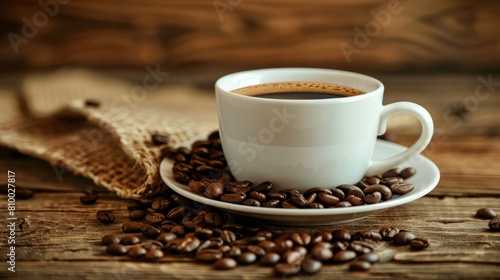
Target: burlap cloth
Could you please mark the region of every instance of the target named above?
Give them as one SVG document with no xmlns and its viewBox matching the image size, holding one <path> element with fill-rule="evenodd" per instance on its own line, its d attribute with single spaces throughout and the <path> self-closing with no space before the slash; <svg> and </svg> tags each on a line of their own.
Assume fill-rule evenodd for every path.
<svg viewBox="0 0 500 280">
<path fill-rule="evenodd" d="M 113 191 L 123 198 L 138 197 L 145 194 L 157 192 L 166 187 L 159 176 L 160 150 L 167 145 L 154 146 L 151 138 L 152 134 L 168 135 L 168 145 L 176 147 L 193 137 L 203 137 L 217 128 L 215 104 L 213 92 L 202 91 L 188 85 L 171 85 L 168 75 L 152 76 L 145 71 L 143 79 L 134 84 L 89 71 L 72 69 L 46 74 L 31 75 L 25 78 L 19 92 L 3 92 L 0 96 L 0 145 L 16 149 L 23 153 L 46 160 L 54 167 L 55 176 L 68 170 L 92 179 L 98 185 Z M 88 105 L 88 100 L 100 102 L 97 108 L 91 101 Z"/>
</svg>

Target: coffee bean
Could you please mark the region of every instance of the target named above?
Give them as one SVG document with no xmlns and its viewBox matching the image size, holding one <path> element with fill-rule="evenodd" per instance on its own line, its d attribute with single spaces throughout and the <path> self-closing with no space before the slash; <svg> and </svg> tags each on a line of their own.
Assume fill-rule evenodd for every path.
<svg viewBox="0 0 500 280">
<path fill-rule="evenodd" d="M 402 183 L 401 178 L 402 177 L 389 177 L 382 179 L 380 183 L 389 187 L 397 183 Z"/>
<path fill-rule="evenodd" d="M 254 188 L 254 184 L 252 182 L 248 181 L 238 181 L 236 182 L 229 182 L 226 188 L 227 191 L 231 193 L 235 193 L 239 192 L 246 193 L 250 191 Z"/>
<path fill-rule="evenodd" d="M 364 205 L 365 202 L 364 201 L 364 195 L 363 198 L 353 195 L 349 195 L 348 197 L 347 195 L 346 201 L 348 201 L 351 205 L 356 206 Z"/>
<path fill-rule="evenodd" d="M 172 227 L 170 231 L 178 236 L 184 236 L 186 233 L 186 229 L 185 227 L 181 225 L 177 225 L 177 226 Z"/>
<path fill-rule="evenodd" d="M 478 209 L 476 213 L 476 217 L 484 219 L 492 219 L 496 217 L 497 215 L 495 211 L 489 208 L 480 208 L 482 209 Z"/>
<path fill-rule="evenodd" d="M 333 231 L 332 234 L 334 240 L 343 241 L 348 241 L 351 239 L 351 235 L 347 230 L 341 229 L 337 229 Z"/>
<path fill-rule="evenodd" d="M 321 187 L 314 187 L 309 189 L 304 192 L 304 196 L 306 196 L 306 197 L 313 193 L 317 193 L 317 194 L 321 193 L 332 194 L 332 191 L 329 189 Z"/>
<path fill-rule="evenodd" d="M 412 249 L 417 250 L 422 250 L 428 247 L 429 247 L 430 243 L 431 242 L 427 239 L 423 238 L 416 238 L 412 240 L 411 240 L 409 244 Z"/>
<path fill-rule="evenodd" d="M 267 196 L 265 194 L 254 190 L 249 193 L 249 197 L 258 201 L 261 203 L 265 202 L 267 200 Z"/>
<path fill-rule="evenodd" d="M 104 245 L 108 245 L 114 243 L 120 243 L 120 238 L 112 234 L 109 234 L 102 237 L 102 242 Z"/>
<path fill-rule="evenodd" d="M 249 264 L 254 263 L 257 259 L 257 255 L 251 252 L 243 252 L 238 258 L 238 263 L 243 264 Z"/>
<path fill-rule="evenodd" d="M 147 214 L 148 213 L 144 210 L 139 209 L 135 210 L 134 210 L 130 212 L 129 213 L 129 219 L 134 220 L 142 220 Z"/>
<path fill-rule="evenodd" d="M 488 225 L 489 225 L 489 228 L 493 231 L 500 231 L 500 217 L 496 217 L 494 218 L 490 221 Z"/>
<path fill-rule="evenodd" d="M 372 185 L 379 184 L 381 180 L 380 179 L 380 178 L 373 176 L 374 177 L 369 177 L 364 180 L 368 185 Z"/>
<path fill-rule="evenodd" d="M 95 193 L 90 193 L 92 194 L 87 194 L 81 197 L 80 198 L 80 202 L 85 205 L 95 204 L 98 199 L 98 195 Z"/>
<path fill-rule="evenodd" d="M 237 262 L 234 259 L 230 258 L 222 258 L 218 260 L 215 263 L 214 267 L 217 269 L 226 270 L 233 269 L 237 266 Z"/>
<path fill-rule="evenodd" d="M 338 203 L 335 206 L 335 208 L 347 207 L 351 207 L 353 205 L 348 201 L 342 201 Z"/>
<path fill-rule="evenodd" d="M 348 248 L 354 251 L 359 255 L 370 253 L 373 251 L 373 246 L 372 246 L 367 242 L 356 240 L 354 241 L 352 241 L 348 246 Z"/>
<path fill-rule="evenodd" d="M 351 184 L 342 184 L 338 186 L 335 188 L 342 191 L 344 195 L 347 195 L 350 190 L 358 188 L 360 188 L 356 186 Z M 332 190 L 332 195 L 333 193 L 333 188 Z"/>
<path fill-rule="evenodd" d="M 324 193 L 320 193 L 318 196 L 318 200 L 326 206 L 330 206 L 330 207 L 334 206 L 340 202 L 340 199 L 337 197 L 331 194 Z"/>
<path fill-rule="evenodd" d="M 174 220 L 179 217 L 180 217 L 184 214 L 186 210 L 184 206 L 180 205 L 173 208 L 167 213 L 166 217 L 169 219 Z"/>
<path fill-rule="evenodd" d="M 294 243 L 298 245 L 302 245 L 307 246 L 311 241 L 311 236 L 307 233 L 292 233 L 290 236 L 290 238 Z"/>
<path fill-rule="evenodd" d="M 231 246 L 229 250 L 229 251 L 226 252 L 226 256 L 234 258 L 239 258 L 237 257 L 241 256 L 242 252 L 241 248 L 240 248 L 236 246 Z"/>
<path fill-rule="evenodd" d="M 356 257 L 356 252 L 351 250 L 342 250 L 344 251 L 340 251 L 335 254 L 332 259 L 335 262 L 346 262 L 354 260 Z"/>
<path fill-rule="evenodd" d="M 173 173 L 174 179 L 178 182 L 183 184 L 188 183 L 191 179 L 188 174 L 178 171 Z M 179 156 L 178 154 L 177 156 Z"/>
<path fill-rule="evenodd" d="M 205 223 L 210 225 L 219 226 L 223 223 L 223 222 L 222 218 L 220 214 L 216 212 L 208 212 L 205 216 Z"/>
<path fill-rule="evenodd" d="M 156 200 L 152 202 L 151 207 L 151 208 L 157 212 L 161 212 L 166 210 L 171 204 L 171 201 L 166 199 L 162 199 L 160 200 Z"/>
<path fill-rule="evenodd" d="M 382 239 L 382 237 L 379 231 L 373 230 L 367 230 L 362 232 L 361 233 L 362 239 L 364 240 L 381 241 Z"/>
<path fill-rule="evenodd" d="M 248 245 L 246 248 L 246 250 L 250 252 L 255 254 L 257 256 L 261 257 L 265 255 L 266 253 L 266 251 L 262 248 L 256 245 Z"/>
<path fill-rule="evenodd" d="M 213 182 L 215 183 L 210 183 L 206 188 L 204 194 L 206 196 L 210 198 L 218 198 L 224 194 L 224 186 L 222 183 L 218 182 Z"/>
<path fill-rule="evenodd" d="M 399 176 L 403 178 L 403 179 L 407 179 L 415 175 L 416 171 L 415 168 L 411 167 L 408 167 L 404 169 L 399 173 Z"/>
<path fill-rule="evenodd" d="M 363 190 L 364 194 L 367 195 L 377 192 L 381 194 L 383 200 L 387 200 L 392 198 L 392 192 L 390 188 L 384 185 L 380 184 L 375 184 L 377 185 L 371 185 Z"/>
<path fill-rule="evenodd" d="M 390 190 L 391 190 L 393 194 L 402 195 L 406 194 L 410 192 L 414 189 L 414 185 L 410 183 L 396 183 L 392 185 L 391 184 Z"/>
<path fill-rule="evenodd" d="M 159 249 L 151 249 L 147 251 L 145 255 L 144 254 L 145 259 L 150 260 L 156 260 L 162 258 L 164 255 L 163 251 Z"/>
<path fill-rule="evenodd" d="M 133 235 L 127 235 L 122 238 L 121 243 L 124 245 L 134 245 L 140 243 L 140 239 L 137 236 Z"/>
<path fill-rule="evenodd" d="M 169 137 L 165 135 L 155 134 L 153 134 L 151 138 L 153 144 L 157 146 L 162 145 L 168 144 L 169 140 Z"/>
<path fill-rule="evenodd" d="M 261 205 L 260 201 L 259 201 L 255 199 L 249 198 L 242 201 L 243 206 L 244 205 L 256 207 L 260 207 Z"/>
<path fill-rule="evenodd" d="M 268 252 L 270 253 L 266 253 L 260 260 L 260 264 L 264 266 L 270 266 L 275 264 L 278 263 L 281 258 L 280 255 L 274 252 Z"/>
<path fill-rule="evenodd" d="M 126 233 L 140 233 L 144 225 L 144 223 L 140 222 L 134 222 L 130 221 L 128 222 L 124 222 L 126 223 L 122 224 L 122 231 Z"/>
<path fill-rule="evenodd" d="M 145 237 L 152 238 L 157 238 L 157 236 L 163 232 L 161 228 L 158 226 L 153 225 L 149 224 L 143 224 L 143 227 L 141 228 L 141 232 Z"/>
<path fill-rule="evenodd" d="M 166 218 L 164 214 L 153 212 L 155 213 L 150 213 L 148 214 L 144 217 L 145 221 L 146 221 L 153 224 L 161 224 Z"/>
<path fill-rule="evenodd" d="M 413 233 L 406 231 L 400 231 L 399 233 L 394 236 L 393 241 L 395 244 L 400 245 L 408 245 L 412 240 L 416 238 L 416 237 Z"/>
<path fill-rule="evenodd" d="M 296 206 L 301 208 L 305 207 L 308 203 L 308 201 L 303 195 L 299 193 L 300 194 L 293 194 L 290 198 L 290 202 Z"/>
<path fill-rule="evenodd" d="M 96 213 L 96 217 L 99 222 L 106 224 L 110 224 L 114 222 L 115 221 L 115 217 L 112 211 L 100 210 L 99 209 Z"/>
<path fill-rule="evenodd" d="M 382 174 L 384 178 L 387 177 L 394 177 L 399 176 L 399 172 L 398 168 L 394 168 L 389 170 L 388 170 Z"/>
<path fill-rule="evenodd" d="M 319 231 L 314 234 L 311 240 L 312 245 L 313 244 L 316 244 L 320 242 L 328 242 L 332 240 L 333 238 L 333 236 L 331 232 L 327 231 Z"/>
<path fill-rule="evenodd" d="M 178 243 L 177 250 L 180 251 L 182 253 L 187 253 L 192 252 L 197 248 L 200 246 L 201 242 L 198 238 L 194 237 L 185 237 L 183 241 L 179 244 Z"/>
<path fill-rule="evenodd" d="M 314 202 L 309 203 L 306 207 L 312 209 L 324 209 L 324 206 L 322 204 Z"/>
<path fill-rule="evenodd" d="M 164 232 L 157 236 L 156 240 L 157 240 L 165 244 L 168 242 L 177 238 L 177 235 L 171 232 Z"/>
<path fill-rule="evenodd" d="M 371 263 L 375 263 L 379 261 L 380 259 L 379 255 L 375 253 L 371 252 L 372 253 L 367 253 L 362 255 L 357 258 L 357 260 L 366 261 Z"/>
<path fill-rule="evenodd" d="M 147 250 L 141 246 L 134 246 L 130 248 L 129 248 L 127 252 L 127 255 L 132 258 L 139 258 L 144 256 L 147 252 Z"/>
<path fill-rule="evenodd" d="M 285 201 L 281 202 L 282 209 L 283 208 L 293 209 L 297 209 L 299 208 L 290 202 L 288 201 Z"/>
<path fill-rule="evenodd" d="M 299 273 L 301 268 L 302 267 L 298 264 L 279 263 L 274 266 L 275 273 L 281 276 L 286 276 L 286 277 L 295 275 Z"/>
<path fill-rule="evenodd" d="M 106 249 L 109 254 L 116 255 L 125 255 L 127 252 L 127 248 L 121 244 L 117 243 L 112 243 L 108 245 Z"/>
<path fill-rule="evenodd" d="M 371 267 L 371 263 L 367 261 L 361 260 L 356 260 L 349 265 L 349 269 L 352 271 L 368 271 Z"/>
<path fill-rule="evenodd" d="M 322 267 L 322 263 L 319 261 L 311 258 L 307 258 L 303 260 L 301 264 L 301 270 L 305 273 L 310 274 L 314 274 L 320 271 Z"/>
<path fill-rule="evenodd" d="M 267 201 L 266 201 L 260 205 L 263 207 L 274 208 L 278 207 L 281 202 L 279 199 L 271 199 Z"/>
<path fill-rule="evenodd" d="M 289 264 L 300 264 L 304 258 L 304 255 L 297 251 L 288 251 L 283 254 L 282 259 L 284 259 L 285 262 Z"/>
<path fill-rule="evenodd" d="M 221 250 L 217 249 L 205 249 L 198 251 L 196 254 L 196 259 L 205 262 L 214 262 L 222 258 L 223 256 L 223 254 Z"/>
<path fill-rule="evenodd" d="M 179 224 L 174 221 L 168 220 L 166 220 L 162 222 L 160 226 L 163 230 L 167 232 L 171 231 L 172 228 L 179 225 Z"/>
<path fill-rule="evenodd" d="M 312 256 L 316 259 L 320 261 L 326 261 L 332 258 L 333 257 L 333 253 L 329 247 L 327 246 L 322 245 L 322 243 L 318 243 L 320 244 L 316 244 L 311 250 Z"/>
<path fill-rule="evenodd" d="M 366 194 L 364 199 L 365 203 L 370 204 L 374 204 L 379 203 L 382 199 L 382 194 L 379 192 L 372 192 L 374 193 Z"/>
<path fill-rule="evenodd" d="M 154 249 L 162 249 L 164 246 L 165 245 L 161 242 L 157 240 L 154 240 L 150 239 L 148 240 L 147 240 L 142 243 L 142 247 L 143 247 L 148 251 Z"/>
<path fill-rule="evenodd" d="M 220 232 L 220 236 L 224 242 L 224 243 L 229 244 L 230 244 L 236 240 L 236 234 L 235 236 L 234 232 L 227 230 L 223 230 Z"/>
<path fill-rule="evenodd" d="M 246 199 L 246 194 L 242 192 L 234 192 L 236 193 L 222 194 L 224 195 L 220 196 L 220 200 L 224 202 L 239 204 L 240 203 Z"/>
<path fill-rule="evenodd" d="M 397 233 L 399 233 L 400 230 L 398 228 L 394 227 L 386 227 L 381 229 L 380 228 L 379 232 L 382 237 L 383 240 L 388 241 L 392 241 L 392 240 Z"/>
<path fill-rule="evenodd" d="M 266 181 L 261 183 L 254 188 L 254 191 L 262 193 L 266 193 L 270 191 L 272 188 L 272 183 L 268 181 Z"/>
<path fill-rule="evenodd" d="M 142 205 L 138 202 L 140 201 L 135 200 L 131 200 L 127 202 L 127 209 L 128 211 L 132 211 L 142 209 Z"/>
<path fill-rule="evenodd" d="M 346 195 L 341 189 L 335 188 L 331 188 L 333 189 L 330 189 L 332 195 L 337 197 L 341 201 L 345 200 Z"/>
</svg>

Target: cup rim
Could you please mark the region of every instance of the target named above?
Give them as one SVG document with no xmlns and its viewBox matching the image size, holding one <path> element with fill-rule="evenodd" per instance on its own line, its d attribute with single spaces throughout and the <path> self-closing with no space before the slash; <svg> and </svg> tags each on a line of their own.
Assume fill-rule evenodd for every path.
<svg viewBox="0 0 500 280">
<path fill-rule="evenodd" d="M 355 72 L 335 69 L 321 68 L 297 67 L 279 67 L 277 68 L 267 68 L 246 70 L 228 74 L 218 78 L 215 84 L 216 95 L 223 93 L 238 98 L 250 101 L 254 101 L 274 103 L 282 103 L 297 104 L 302 103 L 306 104 L 313 103 L 340 103 L 353 102 L 362 99 L 369 98 L 384 91 L 384 84 L 377 79 L 367 75 Z M 360 95 L 350 96 L 339 98 L 315 99 L 281 99 L 259 98 L 235 93 L 230 91 L 240 87 L 229 89 L 220 85 L 237 76 L 252 74 L 259 72 L 285 72 L 283 71 L 294 72 L 327 72 L 331 74 L 344 75 L 366 80 L 376 85 L 376 88 Z M 281 82 L 281 81 L 285 82 L 287 80 L 276 80 Z M 304 79 L 303 81 L 308 81 L 308 79 Z"/>
</svg>

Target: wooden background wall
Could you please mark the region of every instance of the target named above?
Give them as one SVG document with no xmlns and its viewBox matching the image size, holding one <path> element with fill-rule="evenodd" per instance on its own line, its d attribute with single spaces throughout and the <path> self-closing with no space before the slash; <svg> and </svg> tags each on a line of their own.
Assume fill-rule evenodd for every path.
<svg viewBox="0 0 500 280">
<path fill-rule="evenodd" d="M 388 72 L 442 70 L 500 70 L 500 1 L 450 0 L 338 0 L 143 0 L 36 0 L 0 1 L 0 63 L 2 72 L 48 69 L 71 65 L 110 69 L 143 69 L 148 65 L 160 64 L 162 69 L 233 70 L 277 66 L 310 66 Z"/>
</svg>

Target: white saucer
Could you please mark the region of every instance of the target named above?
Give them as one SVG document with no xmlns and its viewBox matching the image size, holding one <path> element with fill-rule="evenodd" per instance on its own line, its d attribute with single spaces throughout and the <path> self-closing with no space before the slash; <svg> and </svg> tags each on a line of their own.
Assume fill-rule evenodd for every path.
<svg viewBox="0 0 500 280">
<path fill-rule="evenodd" d="M 415 168 L 417 172 L 414 176 L 408 179 L 414 186 L 414 190 L 408 194 L 401 196 L 394 196 L 392 199 L 375 204 L 342 208 L 310 209 L 295 209 L 273 208 L 257 207 L 228 203 L 207 198 L 199 194 L 193 193 L 188 186 L 183 185 L 175 181 L 173 177 L 172 171 L 173 161 L 164 158 L 160 165 L 160 175 L 164 182 L 174 191 L 181 195 L 194 201 L 208 205 L 244 216 L 266 220 L 275 224 L 297 226 L 311 226 L 344 223 L 364 218 L 370 215 L 384 211 L 390 208 L 408 203 L 418 199 L 425 195 L 434 189 L 439 181 L 440 177 L 440 172 L 436 165 L 426 157 L 420 155 L 410 161 L 397 167 L 402 168 L 411 166 Z M 376 159 L 386 158 L 401 152 L 406 147 L 390 142 L 381 140 L 377 140 L 374 157 Z"/>
</svg>

